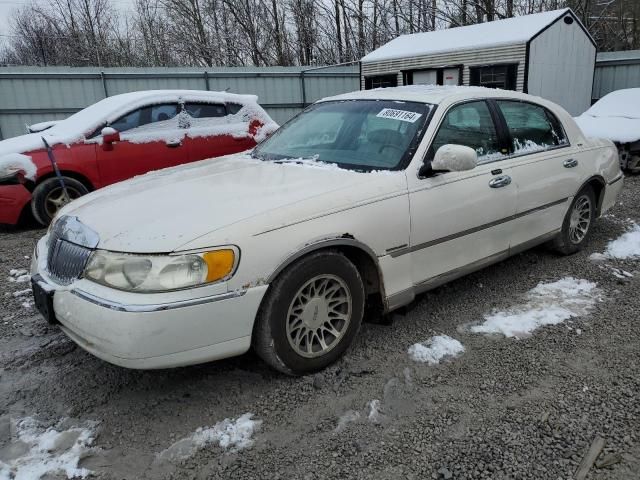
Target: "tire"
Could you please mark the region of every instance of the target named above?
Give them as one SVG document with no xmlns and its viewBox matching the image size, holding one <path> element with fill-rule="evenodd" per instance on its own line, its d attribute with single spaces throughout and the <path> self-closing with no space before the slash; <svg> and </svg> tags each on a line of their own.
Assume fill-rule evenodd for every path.
<svg viewBox="0 0 640 480">
<path fill-rule="evenodd" d="M 273 368 L 289 375 L 299 375 L 319 370 L 329 365 L 342 356 L 354 340 L 363 318 L 365 299 L 363 282 L 357 268 L 342 254 L 336 251 L 320 251 L 304 257 L 281 273 L 271 285 L 259 311 L 253 333 L 253 347 L 257 354 Z M 329 332 L 329 326 L 336 335 Z M 324 344 L 320 341 L 321 334 Z"/>
<path fill-rule="evenodd" d="M 31 208 L 33 215 L 37 222 L 44 226 L 48 226 L 52 219 L 60 208 L 68 203 L 63 197 L 63 192 L 60 181 L 56 176 L 45 180 L 37 185 L 32 194 Z M 78 198 L 90 192 L 86 186 L 79 181 L 69 177 L 63 177 L 63 179 L 71 200 Z"/>
<path fill-rule="evenodd" d="M 594 223 L 597 205 L 594 191 L 591 186 L 586 185 L 575 196 L 565 216 L 560 234 L 556 238 L 553 243 L 554 250 L 563 255 L 569 255 L 580 251 L 587 243 L 591 234 L 591 229 Z M 588 207 L 588 212 L 584 209 Z"/>
</svg>

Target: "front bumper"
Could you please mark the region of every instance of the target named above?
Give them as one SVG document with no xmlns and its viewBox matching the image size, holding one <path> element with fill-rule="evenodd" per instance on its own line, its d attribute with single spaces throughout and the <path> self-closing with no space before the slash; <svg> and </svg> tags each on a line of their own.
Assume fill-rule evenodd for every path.
<svg viewBox="0 0 640 480">
<path fill-rule="evenodd" d="M 23 184 L 9 184 L 7 185 L 0 185 L 0 224 L 7 224 L 16 225 L 21 214 L 24 208 L 31 200 L 31 193 Z"/>
<path fill-rule="evenodd" d="M 242 354 L 249 349 L 254 321 L 263 297 L 268 287 L 263 285 L 236 292 L 208 292 L 200 288 L 182 292 L 182 299 L 176 300 L 167 295 L 132 294 L 98 286 L 86 280 L 79 280 L 67 287 L 56 284 L 35 260 L 31 273 L 36 273 L 45 290 L 53 292 L 53 310 L 63 332 L 82 348 L 107 362 L 127 368 L 144 369 L 170 368 L 206 362 Z M 168 300 L 158 303 L 158 298 Z M 185 297 L 186 292 L 191 298 Z"/>
</svg>

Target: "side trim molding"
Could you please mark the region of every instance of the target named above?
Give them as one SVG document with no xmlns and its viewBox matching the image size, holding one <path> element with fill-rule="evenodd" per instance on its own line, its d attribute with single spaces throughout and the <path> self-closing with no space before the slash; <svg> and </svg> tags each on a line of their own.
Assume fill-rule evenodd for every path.
<svg viewBox="0 0 640 480">
<path fill-rule="evenodd" d="M 102 307 L 117 311 L 141 313 L 142 312 L 154 312 L 205 304 L 240 297 L 246 294 L 246 290 L 232 292 L 216 295 L 167 303 L 155 304 L 125 304 L 105 299 L 77 289 L 72 289 L 71 293 L 80 298 Z"/>
<path fill-rule="evenodd" d="M 438 287 L 444 284 L 503 260 L 548 241 L 555 237 L 560 232 L 560 228 L 553 231 L 505 250 L 481 259 L 468 265 L 463 266 L 449 271 L 423 281 L 410 288 L 394 294 L 387 298 L 387 312 L 409 304 L 414 300 L 415 296 Z"/>
<path fill-rule="evenodd" d="M 565 203 L 569 197 L 565 197 L 565 198 L 516 214 L 485 224 L 430 241 L 415 245 L 399 250 L 394 250 L 388 254 L 392 257 L 396 257 L 424 249 L 471 234 L 500 225 L 533 213 Z"/>
</svg>

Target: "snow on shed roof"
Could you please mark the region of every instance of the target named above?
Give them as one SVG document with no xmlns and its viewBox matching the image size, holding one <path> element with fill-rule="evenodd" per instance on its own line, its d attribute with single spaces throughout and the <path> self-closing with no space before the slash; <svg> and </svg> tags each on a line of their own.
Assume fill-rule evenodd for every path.
<svg viewBox="0 0 640 480">
<path fill-rule="evenodd" d="M 406 35 L 402 35 L 391 41 L 362 58 L 362 63 L 367 63 L 408 57 L 473 49 L 494 47 L 527 42 L 538 33 L 570 10 L 570 8 L 557 10 L 460 27 Z"/>
</svg>

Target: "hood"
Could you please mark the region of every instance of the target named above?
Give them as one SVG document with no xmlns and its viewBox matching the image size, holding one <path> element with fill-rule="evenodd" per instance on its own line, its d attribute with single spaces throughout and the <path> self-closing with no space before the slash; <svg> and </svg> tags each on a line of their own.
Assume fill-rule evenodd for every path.
<svg viewBox="0 0 640 480">
<path fill-rule="evenodd" d="M 287 214 L 287 220 L 304 219 L 315 213 L 329 210 L 354 201 L 353 186 L 366 183 L 371 186 L 371 196 L 383 194 L 385 189 L 380 187 L 385 178 L 403 176 L 403 172 L 360 173 L 337 168 L 331 165 L 286 164 L 257 160 L 245 154 L 237 154 L 150 173 L 97 191 L 75 201 L 63 209 L 60 214 L 74 216 L 100 236 L 99 248 L 115 251 L 138 253 L 171 252 L 204 235 L 253 218 L 252 228 L 259 230 L 280 226 L 267 224 L 278 216 L 264 214 L 268 212 L 298 205 L 315 197 L 326 196 L 316 202 L 305 202 L 306 208 L 291 209 Z M 349 195 L 326 195 L 349 188 Z M 397 180 L 389 183 L 397 190 Z M 226 239 L 226 243 L 233 243 L 233 239 Z"/>
</svg>

